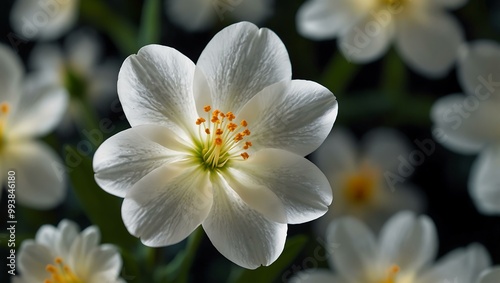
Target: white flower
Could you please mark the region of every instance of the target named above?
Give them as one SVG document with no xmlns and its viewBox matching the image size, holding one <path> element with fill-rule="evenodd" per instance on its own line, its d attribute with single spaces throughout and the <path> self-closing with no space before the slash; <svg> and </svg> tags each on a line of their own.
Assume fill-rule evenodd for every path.
<svg viewBox="0 0 500 283">
<path fill-rule="evenodd" d="M 122 207 L 122 217 L 129 232 L 138 237 L 148 246 L 164 246 L 180 242 L 201 224 L 211 241 L 221 253 L 236 264 L 251 269 L 270 264 L 282 253 L 287 233 L 287 223 L 295 224 L 310 221 L 324 214 L 332 200 L 331 189 L 326 178 L 317 167 L 303 157 L 316 149 L 327 136 L 337 115 L 337 103 L 332 93 L 320 85 L 311 81 L 291 80 L 291 66 L 285 46 L 273 31 L 244 22 L 228 27 L 216 34 L 203 51 L 196 65 L 178 51 L 168 47 L 149 45 L 126 59 L 120 71 L 118 83 L 118 93 L 125 113 L 132 128 L 115 135 L 103 143 L 94 156 L 95 179 L 100 186 L 109 193 L 125 198 Z"/>
<path fill-rule="evenodd" d="M 67 89 L 73 97 L 79 97 L 79 99 L 87 100 L 90 104 L 98 108 L 101 108 L 114 97 L 116 97 L 116 82 L 118 74 L 119 64 L 111 60 L 106 61 L 102 64 L 99 64 L 99 60 L 102 54 L 102 49 L 99 41 L 97 37 L 92 31 L 86 30 L 80 30 L 69 35 L 65 43 L 65 53 L 59 46 L 52 44 L 38 44 L 33 50 L 29 59 L 29 62 L 34 71 L 33 79 L 40 85 L 54 84 Z M 82 107 L 79 101 L 72 99 L 62 126 L 66 131 L 71 122 L 81 122 L 84 115 Z"/>
<path fill-rule="evenodd" d="M 491 268 L 487 270 L 484 271 L 480 276 L 477 282 L 478 283 L 498 283 L 498 281 L 500 277 L 500 267 L 495 267 L 497 268 Z"/>
<path fill-rule="evenodd" d="M 336 274 L 325 270 L 312 270 L 299 273 L 290 281 L 296 283 L 302 282 L 371 283 L 443 283 L 447 282 L 460 283 L 473 283 L 481 271 L 490 266 L 490 259 L 486 250 L 480 244 L 473 244 L 468 247 L 455 250 L 446 255 L 434 264 L 432 262 L 437 252 L 437 239 L 436 230 L 432 220 L 425 216 L 416 217 L 413 213 L 401 212 L 392 217 L 383 227 L 377 240 L 375 236 L 362 222 L 350 217 L 339 218 L 330 225 L 327 234 L 327 239 L 330 247 L 336 247 L 331 252 L 329 259 L 330 266 L 336 270 Z"/>
<path fill-rule="evenodd" d="M 122 266 L 122 260 L 115 246 L 108 244 L 99 245 L 100 239 L 99 229 L 95 226 L 91 226 L 80 232 L 76 223 L 66 220 L 62 220 L 57 227 L 50 225 L 44 225 L 38 231 L 34 240 L 25 240 L 22 244 L 18 254 L 18 268 L 21 275 L 13 277 L 13 283 L 119 283 L 125 281 L 118 277 Z"/>
<path fill-rule="evenodd" d="M 0 45 L 0 85 L 2 89 L 0 93 L 0 168 L 3 173 L 0 179 L 0 183 L 7 184 L 7 170 L 12 170 L 16 172 L 16 201 L 24 205 L 39 209 L 47 209 L 53 207 L 61 202 L 65 195 L 65 178 L 61 168 L 62 161 L 52 150 L 45 145 L 34 140 L 37 137 L 45 135 L 53 129 L 60 121 L 67 105 L 67 95 L 65 91 L 57 87 L 49 85 L 42 88 L 34 88 L 32 81 L 23 78 L 23 69 L 16 55 L 4 45 Z"/>
<path fill-rule="evenodd" d="M 38 1 L 30 0 L 17 0 L 11 10 L 10 19 L 14 31 L 24 38 L 31 39 L 36 39 L 49 40 L 58 38 L 74 26 L 78 18 L 78 12 L 79 0 L 42 0 Z"/>
<path fill-rule="evenodd" d="M 181 26 L 188 31 L 194 31 L 205 30 L 215 25 L 217 20 L 222 21 L 227 17 L 239 20 L 251 21 L 258 24 L 271 15 L 273 9 L 272 4 L 273 0 L 233 0 L 229 1 L 219 0 L 166 0 L 166 12 L 169 18 L 175 23 Z"/>
<path fill-rule="evenodd" d="M 463 40 L 463 33 L 455 19 L 445 12 L 445 9 L 456 8 L 464 4 L 468 0 L 308 0 L 299 10 L 297 17 L 298 30 L 302 35 L 312 39 L 325 39 L 339 37 L 338 45 L 343 54 L 350 60 L 359 63 L 368 63 L 381 57 L 389 49 L 391 42 L 395 40 L 395 47 L 409 67 L 422 74 L 431 77 L 437 77 L 445 75 L 455 62 L 458 49 Z"/>
<path fill-rule="evenodd" d="M 313 155 L 313 160 L 326 175 L 332 187 L 335 203 L 324 216 L 313 223 L 318 235 L 324 236 L 326 228 L 331 221 L 342 215 L 348 215 L 356 217 L 373 229 L 378 230 L 391 215 L 400 210 L 421 210 L 423 198 L 409 182 L 396 181 L 390 178 L 390 174 L 394 174 L 400 177 L 399 168 L 401 164 L 400 158 L 409 159 L 410 151 L 408 143 L 404 136 L 395 130 L 383 128 L 373 130 L 366 134 L 361 143 L 362 147 L 358 147 L 356 139 L 347 130 L 336 128 Z"/>
<path fill-rule="evenodd" d="M 459 80 L 466 95 L 456 94 L 443 97 L 436 102 L 431 111 L 431 117 L 436 125 L 435 134 L 437 140 L 452 150 L 462 153 L 481 153 L 470 171 L 469 191 L 479 210 L 485 214 L 500 214 L 500 176 L 498 172 L 500 164 L 500 46 L 496 43 L 489 41 L 478 41 L 464 48 L 458 67 L 458 74 Z"/>
</svg>

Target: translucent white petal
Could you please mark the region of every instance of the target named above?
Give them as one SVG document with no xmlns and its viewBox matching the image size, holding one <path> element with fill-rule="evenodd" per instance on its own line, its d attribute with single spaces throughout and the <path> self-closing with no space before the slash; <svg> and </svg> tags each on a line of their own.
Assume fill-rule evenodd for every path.
<svg viewBox="0 0 500 283">
<path fill-rule="evenodd" d="M 46 266 L 49 264 L 53 264 L 56 256 L 51 250 L 44 246 L 36 243 L 32 240 L 25 240 L 21 245 L 18 255 L 18 267 L 20 271 L 21 271 L 26 282 L 44 282 L 44 280 L 48 278 L 50 274 L 46 270 Z"/>
<path fill-rule="evenodd" d="M 102 47 L 100 44 L 98 36 L 93 30 L 87 29 L 81 29 L 70 34 L 65 41 L 65 46 L 67 51 L 68 57 L 67 59 L 73 68 L 89 76 L 93 71 L 93 69 L 97 64 L 102 52 Z"/>
<path fill-rule="evenodd" d="M 29 67 L 33 68 L 36 71 L 41 71 L 45 73 L 53 73 L 54 76 L 61 85 L 63 84 L 63 79 L 60 72 L 64 66 L 66 58 L 62 50 L 59 45 L 47 43 L 40 43 L 35 45 L 29 56 L 28 61 Z"/>
<path fill-rule="evenodd" d="M 452 17 L 446 13 L 430 12 L 424 17 L 417 17 L 403 20 L 398 23 L 398 29 L 396 37 L 396 46 L 401 56 L 408 66 L 417 72 L 428 77 L 434 78 L 444 76 L 454 64 L 458 54 L 458 50 L 463 41 L 463 34 L 459 23 Z"/>
<path fill-rule="evenodd" d="M 454 250 L 443 257 L 427 271 L 421 275 L 418 281 L 420 283 L 426 283 L 445 282 L 448 280 L 454 279 L 456 283 L 465 283 L 474 282 L 482 270 L 486 269 L 490 264 L 490 259 L 487 251 L 481 244 L 472 244 L 465 248 L 461 248 Z"/>
<path fill-rule="evenodd" d="M 58 38 L 73 27 L 78 17 L 78 12 L 79 0 L 51 1 L 41 1 L 19 0 L 15 2 L 10 15 L 10 20 L 15 32 L 28 39 L 40 39 L 49 40 Z"/>
<path fill-rule="evenodd" d="M 491 146 L 484 150 L 474 164 L 471 169 L 469 185 L 469 191 L 477 207 L 483 214 L 492 215 L 500 215 L 500 177 L 498 173 L 498 168 L 500 168 L 500 146 L 497 145 Z"/>
<path fill-rule="evenodd" d="M 460 51 L 460 55 L 458 63 L 458 79 L 466 93 L 475 96 L 489 98 L 490 95 L 494 95 L 496 98 L 500 97 L 500 44 L 493 41 L 485 40 L 476 41 L 464 46 Z"/>
<path fill-rule="evenodd" d="M 339 127 L 335 127 L 331 132 L 324 142 L 313 154 L 313 160 L 329 179 L 331 183 L 335 178 L 336 175 L 355 169 L 357 165 L 359 156 L 358 155 L 357 141 L 355 138 L 347 129 Z"/>
<path fill-rule="evenodd" d="M 217 33 L 204 49 L 196 65 L 206 77 L 208 84 L 208 90 L 202 86 L 195 85 L 195 92 L 211 95 L 213 102 L 213 107 L 224 112 L 232 111 L 237 114 L 244 104 L 265 87 L 280 81 L 287 81 L 291 79 L 291 64 L 285 46 L 275 33 L 265 28 L 259 29 L 253 24 L 246 22 L 242 22 L 230 26 Z"/>
<path fill-rule="evenodd" d="M 408 139 L 401 133 L 393 129 L 387 128 L 378 128 L 367 133 L 363 138 L 363 143 L 364 157 L 366 158 L 383 171 L 388 171 L 397 172 L 397 169 L 401 162 L 398 158 L 402 157 L 408 159 L 410 152 L 410 145 Z"/>
<path fill-rule="evenodd" d="M 39 209 L 49 209 L 61 203 L 65 197 L 66 191 L 65 172 L 61 170 L 63 162 L 52 150 L 43 144 L 35 142 L 24 142 L 15 144 L 9 143 L 2 154 L 7 168 L 11 169 L 16 171 L 16 180 L 17 184 L 16 195 L 16 199 L 20 204 Z"/>
<path fill-rule="evenodd" d="M 53 240 L 57 246 L 55 251 L 59 254 L 66 256 L 69 252 L 73 243 L 78 236 L 80 232 L 78 225 L 74 222 L 69 220 L 64 219 L 58 224 L 57 228 L 58 232 Z"/>
<path fill-rule="evenodd" d="M 385 224 L 380 233 L 380 242 L 381 262 L 385 263 L 389 266 L 396 264 L 406 272 L 417 272 L 424 266 L 433 260 L 437 252 L 437 233 L 433 221 L 426 216 L 417 217 L 414 213 L 408 212 L 400 212 L 394 216 Z"/>
<path fill-rule="evenodd" d="M 77 238 L 75 238 L 71 245 L 69 252 L 70 257 L 66 260 L 69 265 L 74 267 L 72 270 L 78 274 L 89 274 L 98 270 L 93 270 L 89 268 L 90 260 L 95 261 L 95 258 L 89 259 L 88 253 L 97 247 L 100 241 L 100 233 L 97 227 L 93 226 L 90 226 L 83 231 Z"/>
<path fill-rule="evenodd" d="M 394 37 L 395 31 L 394 24 L 392 19 L 382 22 L 375 20 L 373 16 L 367 16 L 341 34 L 338 43 L 339 48 L 347 60 L 359 63 L 369 63 L 383 56 L 389 48 Z M 388 15 L 389 19 L 391 16 L 389 13 Z"/>
<path fill-rule="evenodd" d="M 154 247 L 170 245 L 180 242 L 184 239 L 206 219 L 212 205 L 212 189 L 206 172 L 198 168 L 189 167 L 170 164 L 157 169 L 136 183 L 127 194 L 122 205 L 122 217 L 125 225 L 131 234 L 140 238 L 145 245 Z"/>
<path fill-rule="evenodd" d="M 97 283 L 102 282 L 114 282 L 118 276 L 122 266 L 122 260 L 120 255 L 116 247 L 112 245 L 105 244 L 90 250 L 87 261 L 89 265 L 87 274 L 89 278 L 89 282 L 93 282 Z M 101 281 L 97 280 L 100 279 Z"/>
<path fill-rule="evenodd" d="M 24 72 L 23 68 L 22 63 L 17 55 L 8 47 L 6 45 L 0 44 L 0 85 L 2 86 L 2 90 L 0 92 L 0 103 L 4 102 L 15 103 L 16 97 L 20 94 L 21 90 L 21 82 Z"/>
<path fill-rule="evenodd" d="M 181 134 L 188 129 L 192 129 L 197 117 L 192 88 L 195 67 L 192 61 L 178 51 L 172 48 L 158 45 L 149 45 L 140 49 L 137 55 L 132 55 L 127 58 L 121 67 L 118 78 L 118 94 L 124 111 L 131 126 L 146 124 L 153 124 L 165 126 Z"/>
<path fill-rule="evenodd" d="M 500 278 L 500 267 L 495 267 L 497 268 L 492 268 L 488 270 L 487 270 L 483 273 L 481 275 L 478 281 L 476 282 L 481 283 L 496 283 L 498 282 L 498 278 Z"/>
<path fill-rule="evenodd" d="M 19 101 L 17 107 L 9 118 L 8 133 L 9 138 L 25 138 L 42 136 L 53 130 L 61 121 L 67 109 L 69 96 L 65 89 L 55 85 L 38 85 L 36 80 L 25 80 L 23 87 L 24 92 Z"/>
<path fill-rule="evenodd" d="M 318 84 L 310 81 L 294 80 L 286 82 L 281 82 L 265 88 L 246 103 L 241 112 L 236 115 L 238 119 L 245 119 L 248 123 L 248 129 L 252 132 L 250 139 L 254 145 L 255 150 L 266 148 L 277 148 L 289 151 L 304 156 L 318 148 L 328 135 L 336 118 L 338 110 L 338 105 L 334 95 L 329 90 Z"/>
<path fill-rule="evenodd" d="M 42 225 L 44 226 L 40 227 L 36 234 L 36 235 L 35 239 L 37 243 L 45 246 L 52 250 L 56 250 L 56 246 L 57 246 L 55 242 L 57 236 L 59 232 L 54 226 L 50 225 Z"/>
<path fill-rule="evenodd" d="M 214 188 L 214 200 L 211 211 L 206 219 L 203 223 L 203 227 L 212 243 L 221 254 L 236 264 L 248 269 L 254 269 L 262 265 L 267 266 L 273 263 L 279 256 L 283 250 L 286 238 L 287 230 L 287 224 L 282 224 L 268 220 L 262 215 L 248 206 L 229 186 L 221 177 L 214 176 L 212 180 Z"/>
<path fill-rule="evenodd" d="M 166 12 L 170 20 L 189 31 L 196 31 L 205 30 L 213 26 L 216 20 L 216 14 L 215 7 L 217 7 L 217 1 L 184 0 L 168 0 L 166 3 Z"/>
<path fill-rule="evenodd" d="M 242 174 L 252 178 L 254 182 L 270 189 L 281 201 L 285 208 L 288 223 L 293 224 L 302 223 L 313 220 L 325 214 L 332 201 L 332 194 L 330 186 L 325 176 L 316 166 L 306 159 L 302 157 L 286 151 L 275 149 L 263 149 L 252 154 L 249 159 L 242 161 L 234 161 L 230 166 L 236 169 Z"/>
<path fill-rule="evenodd" d="M 359 13 L 355 2 L 342 0 L 338 1 L 324 0 L 311 0 L 305 2 L 298 10 L 296 19 L 298 32 L 305 37 L 318 40 L 332 38 L 343 32 L 346 29 L 354 25 L 364 13 Z"/>
<path fill-rule="evenodd" d="M 183 157 L 183 153 L 190 149 L 184 145 L 186 142 L 180 138 L 172 131 L 164 127 L 151 125 L 142 125 L 125 130 L 113 136 L 104 142 L 97 150 L 93 159 L 93 165 L 96 182 L 107 192 L 120 197 L 124 197 L 132 186 L 142 178 L 154 170 L 160 167 L 164 164 L 173 162 Z"/>
<path fill-rule="evenodd" d="M 486 100 L 482 100 L 476 96 L 450 95 L 437 100 L 431 110 L 431 117 L 437 128 L 434 132 L 438 141 L 456 151 L 466 153 L 476 152 L 483 147 L 485 143 L 500 140 L 500 132 L 496 131 L 500 125 L 500 115 L 498 115 L 498 110 L 500 106 L 500 101 L 492 99 Z"/>
<path fill-rule="evenodd" d="M 351 217 L 342 217 L 332 222 L 329 226 L 327 232 L 327 240 L 329 245 L 336 248 L 332 250 L 331 258 L 331 266 L 334 266 L 338 272 L 342 277 L 347 279 L 351 282 L 368 282 L 367 273 L 376 262 L 377 249 L 375 237 L 371 231 L 362 223 L 356 219 Z"/>
<path fill-rule="evenodd" d="M 253 0 L 251 1 L 245 0 L 243 1 L 235 1 L 236 4 L 231 5 L 230 2 L 226 2 L 226 6 L 222 7 L 216 11 L 219 17 L 219 20 L 223 20 L 225 18 L 224 7 L 228 10 L 227 15 L 239 21 L 249 21 L 255 23 L 260 23 L 267 18 L 273 14 L 273 0 Z M 225 2 L 221 1 L 223 3 Z"/>
</svg>

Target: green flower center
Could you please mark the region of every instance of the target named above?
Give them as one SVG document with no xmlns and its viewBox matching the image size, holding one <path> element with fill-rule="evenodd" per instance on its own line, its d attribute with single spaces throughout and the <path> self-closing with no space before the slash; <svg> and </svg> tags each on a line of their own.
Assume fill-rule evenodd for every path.
<svg viewBox="0 0 500 283">
<path fill-rule="evenodd" d="M 244 120 L 240 120 L 238 124 L 236 122 L 236 116 L 231 112 L 224 113 L 217 109 L 212 111 L 211 106 L 206 105 L 203 110 L 208 114 L 206 118 L 201 117 L 196 120 L 196 123 L 199 127 L 199 141 L 196 153 L 206 168 L 210 170 L 218 170 L 223 168 L 229 163 L 231 159 L 240 158 L 244 160 L 249 159 L 249 154 L 244 150 L 248 150 L 253 144 L 248 139 L 251 133 L 248 127 L 248 123 Z"/>
</svg>

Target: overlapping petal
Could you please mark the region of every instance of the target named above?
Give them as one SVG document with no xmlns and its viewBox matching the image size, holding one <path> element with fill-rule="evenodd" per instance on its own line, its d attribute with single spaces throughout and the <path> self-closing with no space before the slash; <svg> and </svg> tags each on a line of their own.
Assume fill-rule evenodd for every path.
<svg viewBox="0 0 500 283">
<path fill-rule="evenodd" d="M 399 23 L 396 39 L 396 46 L 400 54 L 406 63 L 414 70 L 426 76 L 433 78 L 444 76 L 454 64 L 457 58 L 459 48 L 463 41 L 463 36 L 462 31 L 457 21 L 449 15 L 443 12 L 428 12 L 425 17 L 417 18 L 410 20 L 404 20 Z"/>
<path fill-rule="evenodd" d="M 121 197 L 125 197 L 130 188 L 137 182 L 149 173 L 167 163 L 177 161 L 183 158 L 181 150 L 186 148 L 184 141 L 173 132 L 168 129 L 161 126 L 149 125 L 142 125 L 126 130 L 115 135 L 108 139 L 99 147 L 94 156 L 93 165 L 96 182 L 105 190 L 110 193 Z"/>
<path fill-rule="evenodd" d="M 250 138 L 256 150 L 264 148 L 275 148 L 287 150 L 305 156 L 318 148 L 328 135 L 332 127 L 338 112 L 338 105 L 335 97 L 329 90 L 318 84 L 310 81 L 293 80 L 272 85 L 264 89 L 247 102 L 237 117 L 246 120 L 252 133 Z"/>
<path fill-rule="evenodd" d="M 285 209 L 288 223 L 292 224 L 296 224 L 310 221 L 319 217 L 325 213 L 332 201 L 332 195 L 330 186 L 324 174 L 313 164 L 304 158 L 286 151 L 274 149 L 264 149 L 255 153 L 247 160 L 239 162 L 235 162 L 232 166 L 241 174 L 251 177 L 255 183 L 259 184 L 268 188 L 280 199 Z"/>
<path fill-rule="evenodd" d="M 475 202 L 477 207 L 482 213 L 491 215 L 492 214 L 500 214 L 500 177 L 498 174 L 498 169 L 500 166 L 500 146 L 496 145 L 489 147 L 481 153 L 479 157 L 475 162 L 471 170 L 469 185 L 469 189 L 471 196 Z"/>
<path fill-rule="evenodd" d="M 118 78 L 118 93 L 124 111 L 131 126 L 135 126 L 147 124 L 161 125 L 179 133 L 184 133 L 186 129 L 192 128 L 197 117 L 193 93 L 193 81 L 195 68 L 194 63 L 178 51 L 172 48 L 156 45 L 149 45 L 140 49 L 137 55 L 132 55 L 127 58 L 121 67 Z"/>
<path fill-rule="evenodd" d="M 21 62 L 16 54 L 7 46 L 2 44 L 0 47 L 0 62 L 3 62 L 0 65 L 0 85 L 2 86 L 2 90 L 0 93 L 0 103 L 5 102 L 14 103 L 21 91 L 21 81 L 24 74 L 24 70 Z"/>
<path fill-rule="evenodd" d="M 208 175 L 198 168 L 183 166 L 175 163 L 166 165 L 152 172 L 135 184 L 126 195 L 122 205 L 122 217 L 125 225 L 131 234 L 140 238 L 145 245 L 156 247 L 174 244 L 183 240 L 203 222 L 211 209 L 213 200 L 211 187 L 208 179 Z"/>
<path fill-rule="evenodd" d="M 283 251 L 287 232 L 287 224 L 282 224 L 268 220 L 261 214 L 247 205 L 229 185 L 225 182 L 223 178 L 214 176 L 212 180 L 214 192 L 214 201 L 209 215 L 203 223 L 203 227 L 211 241 L 218 251 L 233 262 L 247 269 L 254 269 L 262 265 L 267 266 L 274 262 Z"/>
<path fill-rule="evenodd" d="M 206 78 L 208 89 L 206 89 L 204 84 L 193 86 L 197 96 L 211 96 L 215 108 L 225 112 L 231 111 L 237 114 L 243 106 L 254 96 L 266 87 L 281 81 L 289 81 L 291 77 L 291 64 L 285 46 L 275 33 L 265 28 L 259 29 L 253 24 L 246 22 L 242 22 L 226 28 L 215 35 L 205 48 L 200 56 L 196 66 L 203 73 Z"/>
</svg>

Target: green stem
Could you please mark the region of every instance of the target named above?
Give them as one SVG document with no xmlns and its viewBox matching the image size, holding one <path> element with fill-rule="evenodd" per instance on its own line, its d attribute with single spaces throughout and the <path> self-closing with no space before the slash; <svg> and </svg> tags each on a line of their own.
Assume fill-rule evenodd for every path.
<svg viewBox="0 0 500 283">
<path fill-rule="evenodd" d="M 350 62 L 338 51 L 332 58 L 325 69 L 322 76 L 320 80 L 321 84 L 331 90 L 337 97 L 341 96 L 352 81 L 355 76 L 359 70 L 359 65 Z"/>
</svg>

